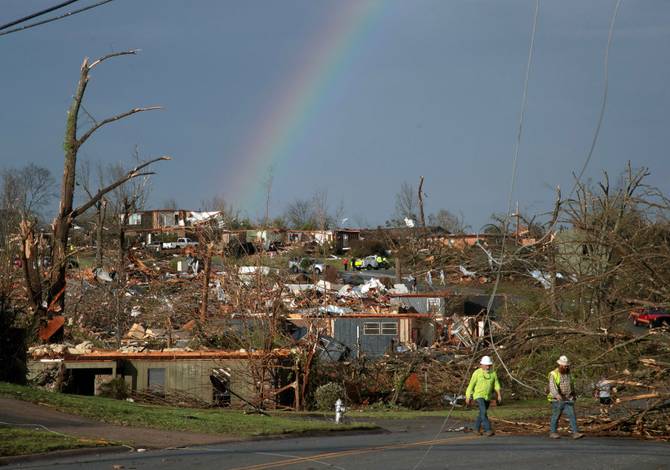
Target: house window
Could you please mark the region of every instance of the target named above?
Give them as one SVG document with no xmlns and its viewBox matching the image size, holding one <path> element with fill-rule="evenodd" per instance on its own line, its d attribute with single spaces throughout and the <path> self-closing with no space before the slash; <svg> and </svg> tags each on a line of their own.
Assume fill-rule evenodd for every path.
<svg viewBox="0 0 670 470">
<path fill-rule="evenodd" d="M 165 388 L 165 368 L 148 368 L 148 388 L 154 391 L 164 392 Z"/>
<path fill-rule="evenodd" d="M 160 213 L 161 226 L 168 227 L 173 225 L 172 222 L 173 218 L 172 214 L 166 214 L 162 213 L 161 215 Z"/>
<path fill-rule="evenodd" d="M 384 335 L 397 335 L 398 333 L 398 324 L 395 322 L 382 322 L 381 325 L 381 334 Z"/>
<path fill-rule="evenodd" d="M 130 214 L 128 218 L 128 225 L 140 225 L 141 223 L 141 214 Z"/>
<path fill-rule="evenodd" d="M 379 335 L 381 331 L 380 324 L 379 322 L 365 322 L 364 325 L 364 335 Z"/>
<path fill-rule="evenodd" d="M 364 335 L 398 335 L 398 326 L 397 322 L 365 322 L 363 331 Z"/>
</svg>

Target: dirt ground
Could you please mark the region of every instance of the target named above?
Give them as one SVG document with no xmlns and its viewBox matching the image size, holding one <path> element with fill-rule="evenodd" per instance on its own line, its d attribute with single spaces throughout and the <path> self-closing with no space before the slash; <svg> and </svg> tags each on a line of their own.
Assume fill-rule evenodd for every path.
<svg viewBox="0 0 670 470">
<path fill-rule="evenodd" d="M 101 439 L 124 444 L 137 448 L 156 449 L 228 442 L 240 440 L 236 437 L 218 434 L 211 434 L 191 433 L 180 431 L 169 431 L 156 429 L 113 425 L 91 420 L 86 418 L 57 411 L 49 407 L 7 398 L 0 398 L 0 424 L 34 424 L 43 426 L 52 431 L 74 436 L 92 439 Z"/>
</svg>

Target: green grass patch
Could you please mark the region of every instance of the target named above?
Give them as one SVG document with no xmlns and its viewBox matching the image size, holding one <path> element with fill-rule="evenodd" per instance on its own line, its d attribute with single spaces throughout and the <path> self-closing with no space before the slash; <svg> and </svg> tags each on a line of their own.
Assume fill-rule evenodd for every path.
<svg viewBox="0 0 670 470">
<path fill-rule="evenodd" d="M 236 410 L 200 409 L 147 405 L 105 398 L 73 395 L 50 392 L 35 388 L 4 383 L 0 382 L 0 396 L 13 398 L 40 404 L 46 404 L 60 411 L 83 416 L 106 423 L 129 426 L 136 426 L 179 431 L 230 435 L 240 437 L 329 431 L 375 429 L 376 425 L 368 423 L 356 423 L 348 425 L 340 425 L 321 419 L 310 419 L 304 416 L 278 416 L 248 415 Z"/>
<path fill-rule="evenodd" d="M 488 413 L 490 417 L 508 420 L 521 420 L 529 418 L 547 417 L 551 415 L 551 408 L 547 401 L 542 399 L 532 400 L 516 401 L 505 403 L 501 406 L 490 407 Z M 441 410 L 412 410 L 400 408 L 390 408 L 376 409 L 368 408 L 350 410 L 346 415 L 351 418 L 366 418 L 374 422 L 375 419 L 414 419 L 428 417 L 446 417 L 451 408 L 446 406 Z M 474 420 L 478 412 L 478 408 L 474 406 L 469 408 L 459 407 L 454 408 L 451 417 L 458 420 Z M 334 413 L 326 413 L 317 412 L 309 414 L 329 416 Z"/>
<path fill-rule="evenodd" d="M 83 439 L 33 428 L 0 425 L 0 456 L 15 456 L 42 453 L 58 450 L 113 445 L 113 443 L 101 440 L 97 440 Z"/>
</svg>

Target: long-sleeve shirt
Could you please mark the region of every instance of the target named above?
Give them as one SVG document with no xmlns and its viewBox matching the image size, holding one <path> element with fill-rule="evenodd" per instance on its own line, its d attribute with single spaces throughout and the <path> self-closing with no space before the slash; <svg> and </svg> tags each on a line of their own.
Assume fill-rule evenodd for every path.
<svg viewBox="0 0 670 470">
<path fill-rule="evenodd" d="M 488 371 L 478 368 L 473 374 L 466 390 L 466 398 L 470 398 L 474 399 L 483 398 L 490 401 L 493 391 L 500 392 L 500 384 L 496 372 L 492 370 Z"/>
</svg>

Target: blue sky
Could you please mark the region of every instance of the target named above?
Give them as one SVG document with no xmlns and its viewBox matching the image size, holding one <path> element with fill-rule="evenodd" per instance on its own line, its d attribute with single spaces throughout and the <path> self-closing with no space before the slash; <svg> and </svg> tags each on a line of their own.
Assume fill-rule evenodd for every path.
<svg viewBox="0 0 670 470">
<path fill-rule="evenodd" d="M 139 105 L 164 105 L 165 111 L 142 114 L 105 128 L 86 144 L 79 156 L 96 162 L 129 162 L 135 144 L 146 157 L 168 154 L 175 160 L 155 166 L 152 199 L 154 207 L 173 197 L 184 207 L 198 209 L 202 200 L 220 194 L 255 218 L 263 212 L 230 190 L 245 156 L 241 152 L 245 140 L 254 133 L 268 107 L 345 0 L 220 1 L 118 0 L 90 12 L 20 33 L 0 37 L 1 74 L 0 167 L 34 163 L 50 168 L 60 179 L 65 116 L 83 58 L 131 48 L 143 49 L 139 56 L 114 60 L 97 69 L 89 85 L 86 107 L 97 119 Z M 345 216 L 356 223 L 381 224 L 393 214 L 395 192 L 404 180 L 417 185 L 420 174 L 426 176 L 427 213 L 443 208 L 462 214 L 475 231 L 485 223 L 492 212 L 505 212 L 534 0 L 391 0 L 384 2 L 348 55 L 345 67 L 328 83 L 313 113 L 292 142 L 289 155 L 276 166 L 270 214 L 277 215 L 291 201 L 326 188 L 332 208 L 342 202 Z M 558 184 L 567 191 L 587 154 L 599 112 L 603 83 L 603 58 L 614 0 L 542 2 L 514 198 L 528 214 L 548 210 Z M 648 182 L 670 193 L 668 151 L 669 146 L 670 2 L 659 0 L 623 0 L 611 49 L 609 100 L 600 139 L 586 176 L 598 179 L 603 170 L 617 175 L 629 160 L 652 171 Z M 21 0 L 3 0 L 0 24 L 51 3 Z M 258 190 L 265 175 L 261 172 L 247 185 Z"/>
</svg>

